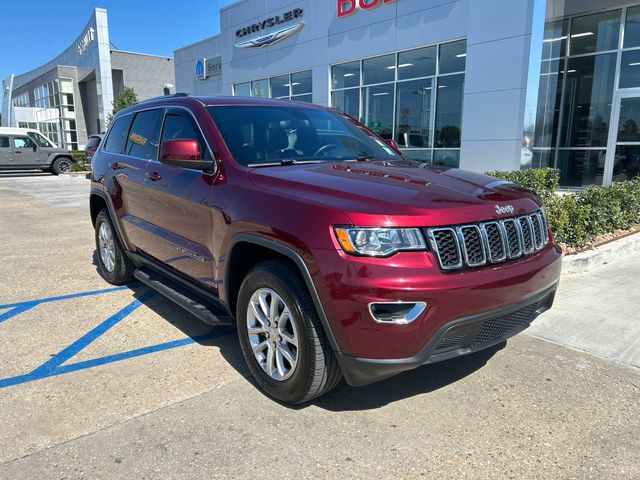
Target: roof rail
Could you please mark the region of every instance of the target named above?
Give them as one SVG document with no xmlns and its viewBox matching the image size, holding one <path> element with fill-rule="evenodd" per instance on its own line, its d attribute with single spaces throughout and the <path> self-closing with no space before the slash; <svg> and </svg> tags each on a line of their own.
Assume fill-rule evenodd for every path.
<svg viewBox="0 0 640 480">
<path fill-rule="evenodd" d="M 141 104 L 149 102 L 163 99 L 176 98 L 184 97 L 188 97 L 191 95 L 190 94 L 183 92 L 179 92 L 177 93 L 168 95 L 164 95 L 147 99 L 137 102 L 137 104 Z"/>
</svg>

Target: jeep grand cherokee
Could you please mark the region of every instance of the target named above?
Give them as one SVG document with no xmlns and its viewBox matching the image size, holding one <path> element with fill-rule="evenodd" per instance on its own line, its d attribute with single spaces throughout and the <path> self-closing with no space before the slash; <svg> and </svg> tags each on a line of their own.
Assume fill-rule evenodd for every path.
<svg viewBox="0 0 640 480">
<path fill-rule="evenodd" d="M 495 345 L 525 329 L 535 317 L 551 307 L 560 275 L 561 255 L 548 228 L 539 198 L 514 184 L 470 172 L 427 165 L 410 160 L 397 147 L 345 114 L 321 106 L 265 99 L 193 97 L 178 95 L 143 102 L 118 113 L 93 159 L 90 205 L 101 275 L 115 285 L 141 280 L 210 325 L 235 324 L 244 358 L 259 387 L 276 399 L 290 403 L 306 402 L 329 391 L 344 377 L 350 385 L 364 385 L 418 366 L 474 352 Z"/>
</svg>

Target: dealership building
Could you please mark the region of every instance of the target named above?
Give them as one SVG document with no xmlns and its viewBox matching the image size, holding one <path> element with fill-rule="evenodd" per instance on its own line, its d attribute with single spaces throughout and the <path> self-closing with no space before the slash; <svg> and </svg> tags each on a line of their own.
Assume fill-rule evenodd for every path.
<svg viewBox="0 0 640 480">
<path fill-rule="evenodd" d="M 77 39 L 64 51 L 55 58 L 43 65 L 20 75 L 11 75 L 3 81 L 3 101 L 2 126 L 37 128 L 58 145 L 72 149 L 83 149 L 89 135 L 105 132 L 105 121 L 112 111 L 112 101 L 127 87 L 133 88 L 139 101 L 164 94 L 165 88 L 174 91 L 174 66 L 171 58 L 121 51 L 115 48 L 109 37 L 107 10 L 96 8 Z"/>
<path fill-rule="evenodd" d="M 426 162 L 480 171 L 552 166 L 561 169 L 561 183 L 568 187 L 611 183 L 640 173 L 640 5 L 617 0 L 241 0 L 220 11 L 220 34 L 174 51 L 176 91 L 202 95 L 231 95 L 282 98 L 333 106 L 356 117 L 385 138 L 394 140 L 411 157 Z"/>
</svg>

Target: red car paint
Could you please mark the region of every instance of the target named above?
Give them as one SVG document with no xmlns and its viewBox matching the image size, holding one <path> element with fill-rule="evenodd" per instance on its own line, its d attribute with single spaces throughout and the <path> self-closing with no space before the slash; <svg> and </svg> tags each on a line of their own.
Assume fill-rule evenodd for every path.
<svg viewBox="0 0 640 480">
<path fill-rule="evenodd" d="M 145 108 L 174 107 L 186 109 L 194 116 L 215 158 L 216 173 L 184 169 L 104 151 L 104 140 L 93 160 L 93 193 L 104 195 L 116 219 L 125 249 L 147 255 L 213 293 L 234 310 L 234 296 L 225 282 L 233 261 L 234 238 L 243 233 L 270 240 L 291 250 L 305 263 L 335 340 L 334 350 L 344 356 L 371 359 L 405 359 L 416 356 L 446 324 L 454 320 L 500 309 L 556 286 L 560 275 L 561 252 L 551 238 L 542 250 L 518 260 L 452 272 L 441 271 L 433 250 L 401 252 L 386 258 L 355 256 L 344 253 L 332 229 L 337 225 L 401 227 L 430 227 L 468 224 L 501 219 L 496 206 L 513 205 L 514 216 L 531 213 L 542 208 L 539 199 L 527 190 L 473 172 L 435 167 L 419 168 L 414 165 L 390 166 L 375 162 L 347 162 L 281 166 L 273 168 L 248 168 L 236 162 L 206 108 L 210 106 L 278 105 L 296 108 L 296 103 L 242 98 L 205 98 L 179 97 L 148 102 L 121 112 L 120 116 Z M 427 301 L 427 310 L 410 325 L 376 323 L 367 309 L 370 302 Z"/>
</svg>

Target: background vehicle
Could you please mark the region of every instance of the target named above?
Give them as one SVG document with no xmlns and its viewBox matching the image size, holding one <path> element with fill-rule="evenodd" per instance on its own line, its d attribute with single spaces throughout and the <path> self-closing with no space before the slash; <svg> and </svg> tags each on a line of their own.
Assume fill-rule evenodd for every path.
<svg viewBox="0 0 640 480">
<path fill-rule="evenodd" d="M 1 127 L 0 132 L 0 169 L 39 169 L 57 174 L 69 172 L 73 162 L 70 151 L 58 147 L 38 131 L 30 129 L 13 128 Z"/>
<path fill-rule="evenodd" d="M 104 134 L 95 134 L 89 136 L 87 143 L 85 147 L 84 156 L 84 164 L 87 169 L 90 169 L 91 165 L 91 160 L 104 136 Z"/>
<path fill-rule="evenodd" d="M 119 112 L 93 158 L 90 206 L 101 275 L 112 284 L 124 284 L 136 277 L 211 325 L 236 323 L 244 358 L 259 386 L 271 396 L 289 403 L 304 403 L 332 389 L 343 376 L 350 385 L 364 385 L 424 364 L 474 352 L 494 345 L 522 331 L 541 313 L 551 307 L 560 273 L 561 253 L 548 230 L 538 197 L 510 183 L 473 173 L 421 164 L 404 157 L 395 147 L 352 118 L 331 109 L 302 103 L 251 98 L 201 98 L 173 96 L 147 101 Z"/>
</svg>

